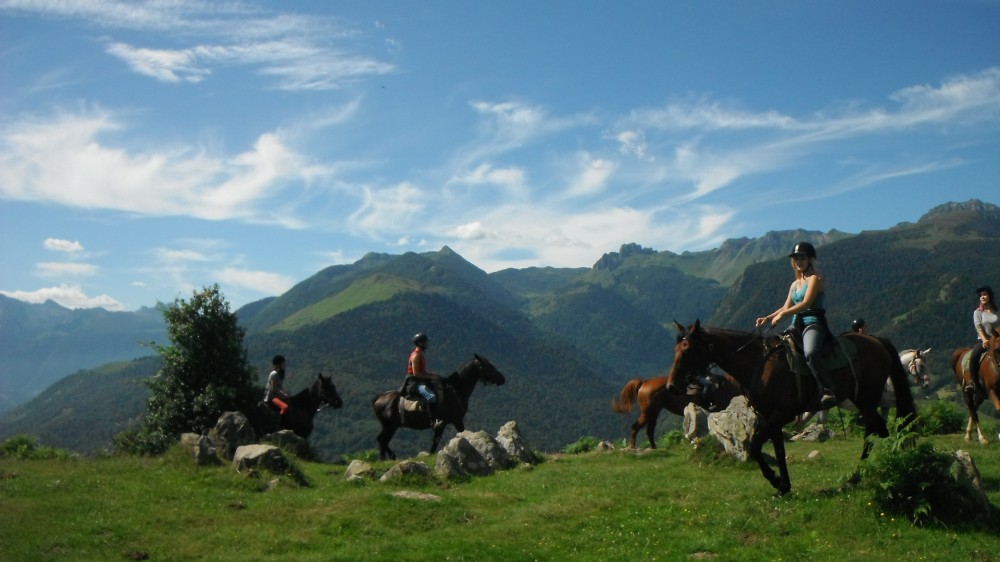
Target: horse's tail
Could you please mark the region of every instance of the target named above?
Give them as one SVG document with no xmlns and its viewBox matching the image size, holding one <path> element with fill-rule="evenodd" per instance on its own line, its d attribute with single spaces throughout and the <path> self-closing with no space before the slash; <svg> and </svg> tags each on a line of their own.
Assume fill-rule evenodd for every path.
<svg viewBox="0 0 1000 562">
<path fill-rule="evenodd" d="M 644 381 L 641 379 L 632 379 L 624 386 L 618 398 L 612 398 L 611 407 L 614 412 L 625 414 L 630 413 L 638 395 L 638 391 Z"/>
<path fill-rule="evenodd" d="M 892 342 L 885 338 L 877 338 L 890 353 L 890 362 L 889 379 L 893 385 L 896 400 L 897 418 L 910 419 L 915 418 L 916 412 L 916 407 L 908 381 L 907 374 L 899 360 L 899 353 Z"/>
</svg>

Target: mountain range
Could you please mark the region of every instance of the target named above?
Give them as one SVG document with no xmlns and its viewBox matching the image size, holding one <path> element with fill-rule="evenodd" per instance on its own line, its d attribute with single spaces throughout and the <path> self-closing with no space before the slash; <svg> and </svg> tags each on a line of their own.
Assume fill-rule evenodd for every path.
<svg viewBox="0 0 1000 562">
<path fill-rule="evenodd" d="M 933 347 L 929 362 L 936 392 L 918 397 L 948 397 L 951 377 L 946 363 L 952 349 L 974 341 L 971 317 L 979 284 L 1000 285 L 1000 207 L 975 200 L 938 206 L 915 222 L 857 234 L 795 230 L 768 233 L 761 237 L 728 240 L 715 250 L 677 254 L 628 244 L 601 257 L 591 268 L 523 268 L 486 273 L 450 249 L 398 255 L 372 253 L 353 264 L 327 267 L 279 296 L 248 304 L 237 311 L 251 362 L 262 380 L 272 354 L 282 353 L 289 359 L 288 389 L 299 390 L 318 372 L 332 374 L 345 403 L 344 409 L 318 413 L 313 445 L 324 459 L 373 448 L 378 427 L 370 408 L 375 393 L 400 386 L 412 335 L 421 330 L 431 335 L 430 370 L 446 375 L 477 353 L 488 357 L 508 378 L 505 387 L 478 387 L 472 397 L 467 426 L 494 431 L 508 420 L 518 420 L 533 447 L 553 451 L 586 435 L 615 440 L 624 436 L 632 419 L 613 414 L 608 404 L 627 380 L 666 373 L 673 357 L 674 320 L 752 330 L 755 317 L 771 312 L 783 302 L 792 277 L 786 255 L 795 242 L 807 239 L 819 248 L 819 265 L 828 283 L 828 318 L 834 331 L 846 329 L 852 319 L 862 315 L 874 332 L 892 339 L 900 347 Z M 54 303 L 35 305 L 0 297 L 0 392 L 10 409 L 0 421 L 0 438 L 31 433 L 47 444 L 91 454 L 108 448 L 113 435 L 135 422 L 144 411 L 144 379 L 158 371 L 159 361 L 143 343 L 167 344 L 160 305 L 135 312 L 65 309 Z M 427 446 L 431 434 L 402 430 L 393 445 L 404 455 Z"/>
</svg>

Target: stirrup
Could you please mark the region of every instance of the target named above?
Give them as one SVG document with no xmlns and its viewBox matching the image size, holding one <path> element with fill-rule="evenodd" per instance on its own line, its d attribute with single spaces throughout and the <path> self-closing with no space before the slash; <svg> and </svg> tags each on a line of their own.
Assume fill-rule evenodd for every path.
<svg viewBox="0 0 1000 562">
<path fill-rule="evenodd" d="M 824 409 L 829 409 L 837 405 L 838 401 L 836 396 L 830 391 L 825 390 L 822 395 L 820 399 L 820 406 Z"/>
</svg>

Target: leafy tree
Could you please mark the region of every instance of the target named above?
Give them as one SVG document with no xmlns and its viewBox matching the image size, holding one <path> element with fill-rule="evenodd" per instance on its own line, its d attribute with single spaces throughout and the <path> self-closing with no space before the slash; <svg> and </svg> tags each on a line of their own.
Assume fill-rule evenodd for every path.
<svg viewBox="0 0 1000 562">
<path fill-rule="evenodd" d="M 141 454 L 157 454 L 162 452 L 184 432 L 200 433 L 214 426 L 221 413 L 234 410 L 247 411 L 253 404 L 256 394 L 244 344 L 245 330 L 238 326 L 236 316 L 220 293 L 218 284 L 194 293 L 190 301 L 178 299 L 164 313 L 171 345 L 154 347 L 164 360 L 163 368 L 146 382 L 150 392 L 147 402 L 147 412 L 138 431 L 117 436 L 116 443 L 120 449 Z"/>
</svg>

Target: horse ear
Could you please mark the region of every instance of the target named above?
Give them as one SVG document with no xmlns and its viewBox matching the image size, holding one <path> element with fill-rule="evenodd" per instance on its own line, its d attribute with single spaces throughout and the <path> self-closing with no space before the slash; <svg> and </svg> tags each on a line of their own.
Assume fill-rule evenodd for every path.
<svg viewBox="0 0 1000 562">
<path fill-rule="evenodd" d="M 685 328 L 685 327 L 678 322 L 674 318 L 674 322 L 678 332 L 684 332 Z"/>
<path fill-rule="evenodd" d="M 696 319 L 696 320 L 693 327 L 692 332 L 696 332 L 699 331 L 700 327 L 700 319 Z"/>
<path fill-rule="evenodd" d="M 931 350 L 933 348 L 927 348 L 927 349 L 922 351 L 921 354 L 924 355 L 928 354 Z"/>
</svg>

